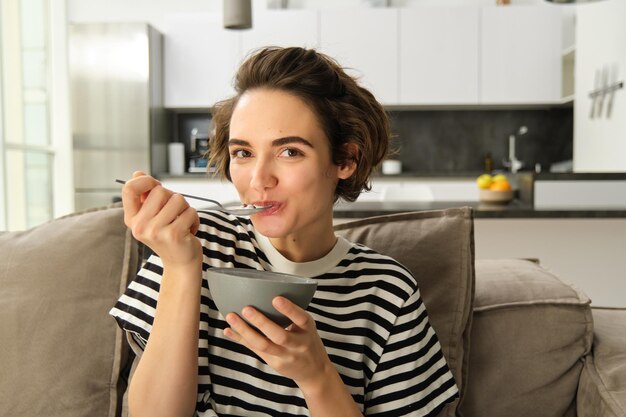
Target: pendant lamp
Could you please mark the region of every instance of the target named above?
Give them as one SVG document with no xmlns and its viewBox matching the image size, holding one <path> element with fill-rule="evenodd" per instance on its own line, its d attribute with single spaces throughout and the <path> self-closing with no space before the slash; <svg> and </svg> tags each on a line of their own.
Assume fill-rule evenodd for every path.
<svg viewBox="0 0 626 417">
<path fill-rule="evenodd" d="M 223 0 L 223 24 L 225 29 L 250 29 L 252 26 L 252 7 L 251 0 Z"/>
</svg>

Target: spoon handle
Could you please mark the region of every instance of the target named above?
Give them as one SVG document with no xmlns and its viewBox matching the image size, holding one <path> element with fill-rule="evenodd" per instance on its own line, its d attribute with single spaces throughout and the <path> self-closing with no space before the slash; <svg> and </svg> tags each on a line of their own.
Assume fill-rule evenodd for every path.
<svg viewBox="0 0 626 417">
<path fill-rule="evenodd" d="M 214 204 L 220 207 L 223 207 L 218 201 L 202 197 L 190 195 L 182 193 L 177 193 L 184 197 L 203 201 L 209 202 Z M 116 179 L 115 182 L 122 184 L 126 184 L 126 181 L 118 179 Z"/>
</svg>

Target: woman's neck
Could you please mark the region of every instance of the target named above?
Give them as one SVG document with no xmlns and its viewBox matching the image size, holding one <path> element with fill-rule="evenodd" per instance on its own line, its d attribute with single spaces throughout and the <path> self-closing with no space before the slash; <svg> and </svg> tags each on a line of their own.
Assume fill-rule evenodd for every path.
<svg viewBox="0 0 626 417">
<path fill-rule="evenodd" d="M 283 238 L 269 238 L 270 242 L 279 253 L 290 261 L 300 263 L 314 261 L 320 259 L 329 253 L 334 247 L 337 241 L 337 237 L 335 236 L 331 223 L 330 227 L 326 227 L 315 233 L 300 233 L 287 236 Z"/>
</svg>

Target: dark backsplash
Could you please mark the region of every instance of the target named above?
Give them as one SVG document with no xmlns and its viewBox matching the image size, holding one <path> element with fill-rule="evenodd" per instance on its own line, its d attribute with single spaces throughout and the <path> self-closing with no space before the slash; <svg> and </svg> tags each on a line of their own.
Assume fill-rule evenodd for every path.
<svg viewBox="0 0 626 417">
<path fill-rule="evenodd" d="M 390 116 L 394 135 L 393 146 L 399 152 L 392 158 L 401 160 L 403 173 L 426 174 L 450 174 L 483 171 L 485 156 L 491 154 L 494 169 L 504 169 L 502 159 L 508 157 L 508 136 L 522 125 L 528 126 L 528 133 L 516 139 L 516 155 L 524 164 L 522 170 L 534 170 L 535 164 L 539 163 L 545 173 L 552 163 L 573 159 L 573 108 L 553 108 L 536 110 L 442 110 L 390 111 Z M 207 112 L 197 113 L 172 112 L 173 140 L 185 142 L 188 152 L 190 131 L 195 127 L 201 132 L 207 132 L 210 118 Z"/>
<path fill-rule="evenodd" d="M 444 173 L 482 171 L 486 155 L 491 154 L 494 169 L 504 169 L 502 160 L 508 157 L 509 135 L 523 125 L 528 126 L 528 132 L 516 139 L 516 157 L 524 163 L 522 170 L 534 170 L 535 164 L 540 163 L 543 171 L 547 171 L 551 163 L 572 159 L 573 151 L 573 108 L 555 108 L 538 110 L 466 110 L 398 111 L 390 113 L 393 131 L 396 136 L 393 141 L 394 147 L 400 151 L 394 158 L 402 161 L 403 172 L 418 173 Z"/>
</svg>

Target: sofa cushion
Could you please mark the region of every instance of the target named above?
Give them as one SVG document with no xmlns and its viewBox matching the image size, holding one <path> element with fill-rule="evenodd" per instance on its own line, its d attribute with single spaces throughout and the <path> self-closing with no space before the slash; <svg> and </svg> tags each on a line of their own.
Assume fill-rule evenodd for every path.
<svg viewBox="0 0 626 417">
<path fill-rule="evenodd" d="M 335 226 L 336 233 L 345 237 L 349 240 L 363 244 L 400 262 L 412 272 L 417 281 L 433 327 L 437 333 L 444 354 L 457 383 L 462 398 L 465 386 L 471 315 L 474 286 L 473 263 L 474 257 L 473 234 L 473 214 L 470 208 L 453 209 L 410 213 L 375 217 L 342 223 Z M 458 400 L 445 408 L 439 415 L 454 416 L 458 404 Z"/>
<path fill-rule="evenodd" d="M 125 365 L 128 349 L 121 331 L 107 313 L 138 269 L 140 258 L 137 244 L 123 223 L 123 210 L 115 207 L 76 214 L 57 219 L 26 231 L 0 234 L 0 367 L 0 408 L 5 416 L 88 417 L 108 417 L 120 415 L 121 394 L 125 387 L 119 373 Z"/>
<path fill-rule="evenodd" d="M 593 354 L 586 356 L 578 390 L 577 407 L 578 417 L 594 417 L 598 416 L 613 417 L 621 417 L 626 416 L 626 309 L 602 309 L 594 308 L 592 312 L 594 320 L 594 331 Z"/>
<path fill-rule="evenodd" d="M 534 262 L 523 260 L 484 260 L 476 260 L 476 290 L 471 339 L 468 387 L 461 409 L 466 417 L 553 416 L 575 415 L 576 391 L 582 367 L 582 359 L 591 349 L 593 325 L 589 299 L 582 292 L 564 283 L 553 274 Z"/>
</svg>

